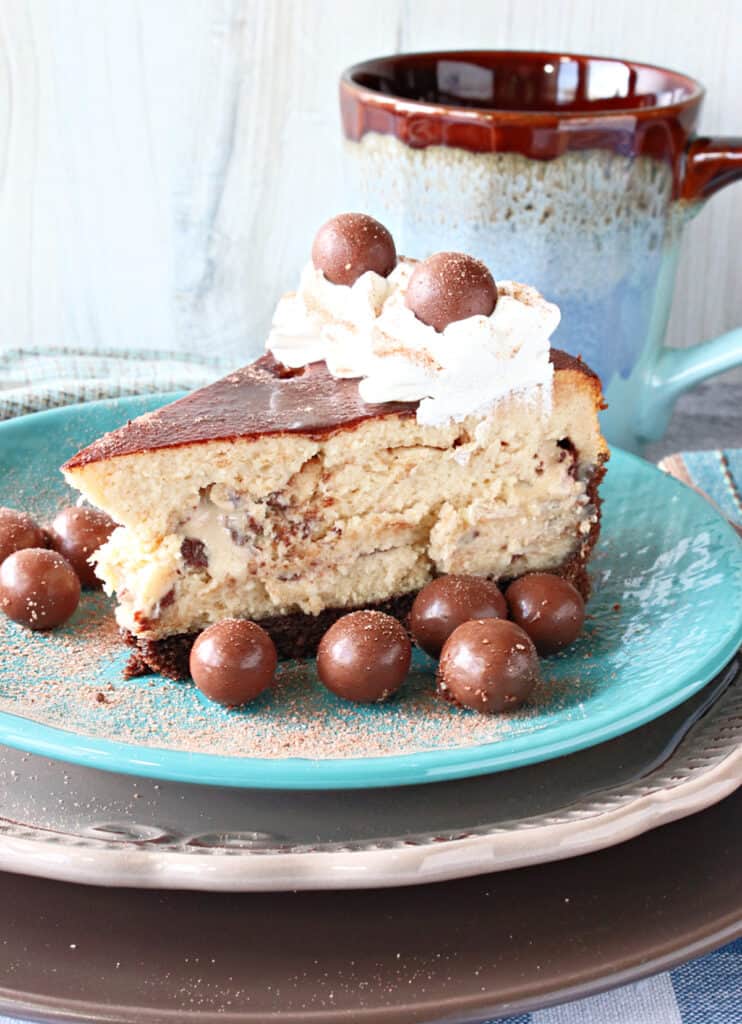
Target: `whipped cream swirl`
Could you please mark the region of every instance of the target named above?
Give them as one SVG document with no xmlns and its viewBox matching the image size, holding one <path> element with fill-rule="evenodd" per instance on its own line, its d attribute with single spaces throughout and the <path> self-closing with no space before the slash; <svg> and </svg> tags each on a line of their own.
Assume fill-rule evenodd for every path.
<svg viewBox="0 0 742 1024">
<path fill-rule="evenodd" d="M 324 359 L 332 376 L 359 378 L 359 395 L 369 404 L 397 401 L 418 402 L 417 419 L 423 425 L 438 426 L 485 413 L 500 400 L 516 394 L 536 400 L 545 413 L 550 409 L 553 377 L 549 340 L 560 321 L 559 307 L 546 301 L 536 289 L 515 282 L 498 281 L 498 301 L 491 316 L 475 316 L 451 323 L 441 333 L 420 321 L 405 303 L 405 293 L 415 262 L 402 260 L 386 280 L 371 271 L 361 276 L 352 287 L 331 284 L 311 264 L 303 270 L 299 291 L 279 301 L 267 347 L 278 360 L 292 368 Z"/>
<path fill-rule="evenodd" d="M 363 377 L 372 353 L 372 328 L 392 290 L 391 277 L 385 278 L 372 271 L 365 272 L 350 286 L 331 283 L 310 261 L 302 271 L 298 291 L 282 296 L 277 305 L 266 347 L 285 367 L 296 368 L 324 359 L 331 374 L 337 377 Z"/>
</svg>

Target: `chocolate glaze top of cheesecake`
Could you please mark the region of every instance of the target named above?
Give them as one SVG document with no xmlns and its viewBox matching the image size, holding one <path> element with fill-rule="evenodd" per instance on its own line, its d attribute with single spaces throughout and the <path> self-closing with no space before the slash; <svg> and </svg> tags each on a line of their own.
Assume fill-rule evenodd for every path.
<svg viewBox="0 0 742 1024">
<path fill-rule="evenodd" d="M 265 355 L 247 366 L 156 411 L 146 414 L 103 436 L 68 460 L 62 468 L 66 470 L 122 456 L 213 441 L 246 439 L 275 434 L 295 433 L 318 438 L 355 425 L 365 420 L 390 416 L 414 416 L 419 402 L 394 402 L 369 405 L 360 400 L 357 379 L 332 377 L 324 363 L 315 363 L 298 370 L 287 370 L 270 355 Z M 583 361 L 553 348 L 550 356 L 555 370 L 572 369 L 597 380 L 596 376 Z"/>
</svg>

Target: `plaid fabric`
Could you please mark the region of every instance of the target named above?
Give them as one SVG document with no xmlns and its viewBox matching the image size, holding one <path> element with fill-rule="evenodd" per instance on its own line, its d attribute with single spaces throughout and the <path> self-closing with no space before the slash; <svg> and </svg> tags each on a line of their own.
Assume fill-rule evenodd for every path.
<svg viewBox="0 0 742 1024">
<path fill-rule="evenodd" d="M 527 1014 L 500 1019 L 499 1024 L 739 1024 L 742 1019 L 742 938 L 706 956 L 689 962 L 671 971 L 596 996 Z"/>
<path fill-rule="evenodd" d="M 21 349 L 0 351 L 0 419 L 53 407 L 107 397 L 188 389 L 210 382 L 231 368 L 216 358 L 133 350 L 126 352 L 95 352 L 63 349 Z M 676 969 L 615 990 L 563 1005 L 500 1020 L 500 1024 L 742 1024 L 742 939 Z M 659 466 L 705 494 L 733 522 L 742 523 L 742 449 L 686 453 L 668 457 Z M 0 1024 L 13 1024 L 9 1018 L 0 1018 Z"/>
<path fill-rule="evenodd" d="M 214 357 L 131 349 L 124 353 L 117 351 L 92 352 L 80 349 L 26 349 L 0 350 L 0 420 L 49 408 L 105 398 L 197 388 L 215 379 L 233 367 Z"/>
</svg>

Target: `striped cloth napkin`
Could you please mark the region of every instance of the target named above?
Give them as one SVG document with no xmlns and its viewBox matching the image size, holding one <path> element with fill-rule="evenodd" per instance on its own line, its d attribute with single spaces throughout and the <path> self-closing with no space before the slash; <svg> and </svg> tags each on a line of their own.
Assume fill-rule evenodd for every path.
<svg viewBox="0 0 742 1024">
<path fill-rule="evenodd" d="M 192 389 L 206 384 L 234 368 L 215 358 L 176 353 L 131 349 L 125 351 L 96 351 L 68 348 L 28 348 L 0 349 L 0 420 L 55 407 L 100 399 L 140 394 Z"/>
<path fill-rule="evenodd" d="M 140 350 L 97 352 L 62 348 L 0 350 L 0 420 L 57 406 L 126 395 L 184 390 L 204 385 L 233 368 L 217 358 Z M 597 996 L 527 1014 L 503 1019 L 500 1024 L 742 1024 L 742 939 L 708 955 L 667 972 Z M 678 453 L 661 460 L 659 466 L 705 495 L 742 533 L 742 449 Z M 0 1018 L 0 1024 L 12 1024 L 8 1018 Z"/>
</svg>

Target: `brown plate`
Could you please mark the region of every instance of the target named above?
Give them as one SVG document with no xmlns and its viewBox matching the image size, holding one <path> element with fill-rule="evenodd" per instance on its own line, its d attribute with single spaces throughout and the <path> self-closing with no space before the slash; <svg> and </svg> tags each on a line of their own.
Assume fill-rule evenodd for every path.
<svg viewBox="0 0 742 1024">
<path fill-rule="evenodd" d="M 393 890 L 239 895 L 96 889 L 6 874 L 0 876 L 0 1012 L 49 1020 L 80 1020 L 150 1024 L 165 1022 L 328 1022 L 401 1024 L 440 1021 L 471 1022 L 580 997 L 660 971 L 742 934 L 742 790 L 708 810 L 608 850 L 575 859 L 450 883 Z"/>
</svg>

